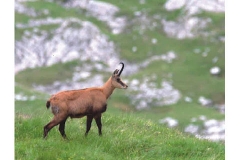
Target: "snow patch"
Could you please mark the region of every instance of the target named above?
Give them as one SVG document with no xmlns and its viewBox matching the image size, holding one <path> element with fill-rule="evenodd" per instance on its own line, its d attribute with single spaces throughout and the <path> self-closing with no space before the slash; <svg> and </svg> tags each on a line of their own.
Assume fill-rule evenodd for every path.
<svg viewBox="0 0 240 160">
<path fill-rule="evenodd" d="M 159 120 L 159 123 L 163 124 L 167 124 L 168 127 L 172 128 L 177 126 L 178 125 L 178 121 L 175 119 L 170 117 L 166 117 L 166 118 Z"/>
</svg>

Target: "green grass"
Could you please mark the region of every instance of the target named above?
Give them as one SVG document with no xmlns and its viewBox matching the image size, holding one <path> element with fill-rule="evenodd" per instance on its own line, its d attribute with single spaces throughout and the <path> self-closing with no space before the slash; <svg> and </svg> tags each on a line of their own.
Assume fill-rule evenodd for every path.
<svg viewBox="0 0 240 160">
<path fill-rule="evenodd" d="M 113 108 L 118 109 L 116 112 L 119 110 L 126 113 L 131 113 L 139 117 L 146 119 L 151 119 L 154 123 L 159 123 L 159 120 L 163 119 L 167 117 L 171 117 L 177 120 L 178 120 L 179 125 L 175 128 L 181 131 L 184 131 L 185 127 L 192 123 L 191 120 L 193 118 L 198 118 L 203 115 L 205 115 L 207 119 L 212 119 L 221 120 L 225 119 L 225 115 L 224 114 L 220 114 L 215 108 L 201 106 L 197 101 L 198 100 L 193 100 L 193 102 L 189 103 L 185 102 L 183 99 L 181 100 L 176 104 L 165 106 L 151 106 L 151 108 L 145 109 L 139 111 L 135 109 L 135 106 L 131 105 L 131 99 L 123 95 L 128 90 L 116 90 L 112 96 L 111 94 L 111 101 L 110 101 L 108 106 L 112 106 Z M 202 125 L 202 121 L 201 124 L 199 125 Z"/>
<path fill-rule="evenodd" d="M 225 36 L 225 13 L 216 13 L 202 12 L 202 13 L 198 15 L 201 17 L 206 18 L 210 18 L 211 20 L 211 22 L 208 28 L 206 29 L 210 29 L 213 32 L 218 33 L 215 35 L 220 36 Z"/>
<path fill-rule="evenodd" d="M 65 63 L 61 63 L 50 66 L 24 70 L 15 75 L 15 93 L 22 94 L 29 96 L 36 95 L 37 99 L 33 101 L 15 101 L 15 159 L 60 159 L 155 159 L 192 159 L 196 160 L 209 159 L 224 159 L 224 144 L 205 141 L 181 133 L 184 127 L 190 123 L 191 118 L 204 115 L 208 118 L 221 120 L 225 117 L 214 109 L 201 106 L 198 102 L 199 96 L 204 96 L 220 104 L 225 102 L 225 44 L 217 39 L 225 35 L 225 14 L 216 13 L 203 12 L 196 16 L 204 18 L 211 18 L 212 21 L 206 29 L 212 31 L 213 36 L 209 37 L 198 37 L 191 39 L 180 40 L 167 37 L 163 30 L 160 20 L 153 17 L 158 16 L 167 20 L 176 20 L 179 16 L 183 14 L 182 10 L 167 12 L 163 6 L 166 0 L 152 0 L 143 4 L 139 4 L 139 0 L 127 1 L 122 0 L 106 1 L 119 7 L 120 11 L 116 16 L 125 16 L 128 23 L 123 33 L 114 36 L 107 25 L 93 17 L 87 16 L 85 10 L 75 9 L 67 9 L 53 2 L 40 1 L 24 2 L 29 7 L 31 7 L 40 12 L 44 8 L 49 10 L 50 15 L 41 15 L 37 17 L 29 17 L 25 15 L 16 13 L 15 16 L 15 23 L 22 23 L 26 24 L 30 19 L 41 19 L 49 17 L 58 18 L 66 18 L 73 17 L 92 22 L 99 27 L 99 30 L 109 37 L 110 40 L 114 42 L 119 52 L 120 59 L 133 63 L 140 64 L 151 56 L 165 54 L 169 51 L 174 51 L 178 57 L 171 63 L 167 63 L 163 61 L 155 61 L 151 63 L 145 68 L 127 77 L 121 77 L 129 80 L 136 79 L 141 80 L 145 77 L 155 74 L 158 78 L 155 82 L 159 87 L 163 79 L 172 80 L 173 86 L 181 92 L 182 97 L 178 103 L 170 106 L 151 106 L 150 110 L 137 111 L 131 103 L 131 99 L 126 95 L 127 90 L 118 90 L 112 95 L 108 104 L 108 110 L 103 116 L 103 137 L 97 136 L 97 128 L 94 123 L 88 137 L 84 137 L 86 119 L 68 119 L 66 126 L 66 133 L 69 138 L 68 141 L 63 140 L 58 131 L 57 127 L 53 128 L 49 134 L 47 140 L 43 140 L 43 126 L 51 120 L 52 114 L 45 108 L 45 102 L 49 95 L 37 92 L 32 88 L 34 84 L 39 85 L 47 85 L 51 84 L 55 81 L 64 81 L 71 79 L 75 67 L 80 67 L 88 62 L 73 61 Z M 145 30 L 141 35 L 141 22 L 135 19 L 134 12 L 139 11 L 147 15 L 150 24 L 155 23 L 158 25 L 154 28 Z M 158 123 L 159 120 L 168 116 L 176 119 L 180 122 L 178 128 L 174 129 L 169 129 Z M 223 72 L 218 76 L 212 76 L 209 71 L 212 66 L 219 66 Z M 15 28 L 15 39 L 20 41 L 23 34 L 26 29 L 21 29 Z M 48 31 L 55 29 L 59 25 L 45 25 L 38 27 L 38 29 Z M 194 102 L 188 103 L 183 100 L 185 96 L 191 97 Z M 157 44 L 151 44 L 153 38 L 157 39 Z M 218 60 L 215 64 L 211 60 L 217 56 Z M 133 53 L 132 48 L 137 46 L 137 51 Z M 202 52 L 207 52 L 207 57 L 202 56 Z M 107 77 L 110 73 L 100 73 Z M 200 53 L 195 53 L 195 49 L 199 49 Z M 27 28 L 30 32 L 33 28 Z M 92 71 L 93 74 L 97 71 Z"/>
<path fill-rule="evenodd" d="M 223 144 L 197 139 L 191 136 L 186 136 L 177 130 L 169 129 L 164 126 L 160 125 L 149 119 L 140 117 L 132 113 L 123 112 L 113 107 L 108 107 L 108 110 L 103 115 L 102 121 L 103 125 L 103 137 L 98 137 L 97 127 L 94 121 L 88 136 L 84 137 L 86 118 L 78 119 L 67 119 L 65 130 L 69 140 L 63 140 L 56 126 L 49 133 L 47 139 L 43 139 L 43 126 L 47 124 L 52 118 L 52 114 L 45 106 L 45 98 L 41 98 L 33 101 L 15 101 L 15 159 L 19 160 L 42 159 L 50 159 L 101 159 L 105 160 L 110 159 L 179 159 L 224 159 L 224 151 L 225 147 Z M 40 93 L 33 93 L 25 88 L 23 88 L 21 92 L 25 94 L 25 92 L 38 95 Z M 18 87 L 17 91 L 21 91 L 21 87 Z"/>
<path fill-rule="evenodd" d="M 161 1 L 155 0 L 150 3 L 140 4 L 138 0 L 125 2 L 126 1 L 105 1 L 112 3 L 120 8 L 120 13 L 117 14 L 127 17 L 129 23 L 126 30 L 122 34 L 116 35 L 112 35 L 104 23 L 99 21 L 92 17 L 87 17 L 75 9 L 66 9 L 55 3 L 42 1 L 32 2 L 25 2 L 28 6 L 40 11 L 44 8 L 48 9 L 50 11 L 51 17 L 76 17 L 85 20 L 89 20 L 98 26 L 101 31 L 108 35 L 111 40 L 113 40 L 119 50 L 120 58 L 129 62 L 137 63 L 141 63 L 148 58 L 155 55 L 165 54 L 169 51 L 173 51 L 177 54 L 177 59 L 173 60 L 173 63 L 168 63 L 161 61 L 155 61 L 145 68 L 134 74 L 125 78 L 130 79 L 140 79 L 156 73 L 157 77 L 156 84 L 161 84 L 162 79 L 169 79 L 167 75 L 172 74 L 173 86 L 181 91 L 182 97 L 189 96 L 193 99 L 194 103 L 191 104 L 193 109 L 184 108 L 186 113 L 196 115 L 194 111 L 201 107 L 197 102 L 199 96 L 204 96 L 211 99 L 216 103 L 224 103 L 225 99 L 225 47 L 222 43 L 203 37 L 199 37 L 192 39 L 177 40 L 177 39 L 167 37 L 161 28 L 160 21 L 153 18 L 153 16 L 161 14 L 161 16 L 172 19 L 175 15 L 166 11 L 163 6 L 166 0 Z M 64 81 L 71 78 L 73 70 L 77 66 L 81 66 L 83 62 L 74 61 L 63 64 L 56 64 L 52 66 L 25 70 L 19 73 L 15 77 L 15 81 L 20 84 L 30 87 L 34 84 L 45 85 L 51 84 L 55 81 Z M 141 11 L 146 12 L 150 21 L 156 22 L 159 26 L 152 30 L 146 30 L 143 35 L 139 35 L 139 22 L 134 22 L 134 11 Z M 204 12 L 198 15 L 204 18 L 209 17 L 213 20 L 208 29 L 214 29 L 219 30 L 224 24 L 224 14 L 219 14 Z M 120 92 L 114 100 L 117 101 L 122 101 L 122 105 L 127 110 L 132 110 L 133 106 L 130 105 L 130 101 L 126 96 L 124 92 Z M 216 65 L 220 67 L 222 71 L 221 75 L 219 77 L 211 76 L 209 72 L 210 68 Z M 21 14 L 16 14 L 15 22 L 21 22 L 26 23 L 29 17 L 27 17 Z M 190 104 L 182 102 L 175 106 L 181 108 L 184 106 Z M 17 29 L 15 33 L 16 37 L 20 37 L 22 30 Z M 50 30 L 53 26 L 40 26 L 45 30 Z M 158 42 L 155 44 L 150 43 L 152 38 L 156 38 Z M 218 61 L 214 64 L 212 63 L 212 59 L 218 56 Z M 133 45 L 137 47 L 137 52 L 133 53 L 132 49 Z M 171 109 L 173 116 L 177 117 L 178 113 Z M 202 52 L 208 52 L 207 58 L 202 56 Z M 155 106 L 157 107 L 153 110 L 159 110 L 159 114 L 163 108 Z M 199 49 L 201 53 L 195 54 L 194 49 Z M 209 108 L 202 108 L 204 115 Z M 180 11 L 175 11 L 174 14 L 178 15 Z M 36 18 L 36 19 L 45 17 L 43 15 Z M 223 34 L 221 33 L 217 32 L 219 36 Z M 222 115 L 221 114 L 216 111 L 216 114 Z"/>
<path fill-rule="evenodd" d="M 163 5 L 167 1 L 165 0 L 152 0 L 151 3 L 146 2 L 145 4 L 141 4 L 140 5 L 139 0 L 132 0 L 127 2 L 123 0 L 102 0 L 104 1 L 115 5 L 121 9 L 119 14 L 124 15 L 130 16 L 131 17 L 133 15 L 134 11 L 142 11 L 146 12 L 150 14 L 153 14 L 157 12 L 166 12 Z"/>
<path fill-rule="evenodd" d="M 78 66 L 80 66 L 81 63 L 80 62 L 75 60 L 76 61 L 73 61 L 65 63 L 61 63 L 55 64 L 50 67 L 41 67 L 33 69 L 29 68 L 20 72 L 20 73 L 15 76 L 15 81 L 18 82 L 19 82 L 24 85 L 30 87 L 32 87 L 33 84 L 38 84 L 43 85 L 52 84 L 52 82 L 57 81 L 62 81 L 66 80 L 71 77 L 75 67 Z"/>
<path fill-rule="evenodd" d="M 74 17 L 80 18 L 85 16 L 81 15 L 81 13 L 84 11 L 80 9 L 76 10 L 77 9 L 67 9 L 67 13 L 66 10 L 66 9 L 60 5 L 54 2 L 49 2 L 45 1 L 41 0 L 43 1 L 29 2 L 26 3 L 28 7 L 34 8 L 37 12 L 41 12 L 43 8 L 48 10 L 50 15 L 54 18 L 59 18 L 59 17 L 63 18 Z M 37 18 L 44 18 L 48 17 L 48 15 L 42 15 Z"/>
<path fill-rule="evenodd" d="M 199 97 L 203 95 L 217 103 L 225 103 L 225 48 L 224 43 L 217 41 L 213 41 L 213 39 L 208 37 L 199 37 L 191 39 L 178 40 L 173 38 L 166 37 L 165 33 L 163 33 L 160 22 L 159 22 L 152 17 L 161 13 L 165 17 L 168 19 L 174 19 L 182 14 L 182 10 L 178 10 L 170 12 L 166 12 L 163 8 L 164 1 L 160 2 L 154 1 L 150 3 L 141 4 L 137 1 L 131 1 L 135 7 L 126 7 L 127 4 L 122 1 L 110 1 L 122 9 L 120 12 L 124 12 L 123 15 L 127 16 L 130 22 L 134 17 L 128 15 L 133 14 L 133 11 L 148 10 L 150 5 L 154 8 L 147 13 L 149 20 L 158 24 L 156 28 L 152 30 L 146 30 L 143 35 L 139 34 L 139 26 L 138 22 L 132 23 L 128 25 L 126 31 L 122 34 L 112 37 L 114 41 L 120 49 L 120 55 L 122 58 L 134 63 L 139 63 L 154 55 L 159 55 L 167 53 L 169 51 L 173 51 L 177 54 L 177 59 L 173 60 L 173 63 L 169 64 L 162 61 L 155 61 L 141 71 L 130 77 L 130 80 L 134 78 L 138 79 L 146 75 L 157 74 L 159 81 L 164 78 L 166 78 L 169 73 L 171 73 L 174 87 L 180 90 L 183 96 L 191 96 L 196 102 Z M 209 17 L 212 21 L 206 29 L 208 31 L 213 31 L 216 37 L 224 36 L 224 22 L 225 16 L 223 12 L 219 14 L 215 13 L 202 12 L 199 16 L 203 18 Z M 210 74 L 210 69 L 214 66 L 219 66 L 221 70 L 221 74 L 217 77 Z M 153 38 L 157 39 L 157 44 L 152 44 L 150 40 Z M 137 51 L 132 53 L 132 47 L 137 47 Z M 214 64 L 212 60 L 217 57 L 218 61 Z M 193 52 L 197 49 L 201 51 L 197 54 Z M 207 53 L 207 57 L 202 56 L 205 51 Z M 153 9 L 157 6 L 160 9 Z M 156 3 L 162 3 L 160 6 Z"/>
</svg>

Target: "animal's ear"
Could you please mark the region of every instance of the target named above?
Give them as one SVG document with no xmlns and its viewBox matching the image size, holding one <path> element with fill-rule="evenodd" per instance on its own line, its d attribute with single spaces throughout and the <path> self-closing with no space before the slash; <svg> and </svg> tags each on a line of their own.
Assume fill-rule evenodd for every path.
<svg viewBox="0 0 240 160">
<path fill-rule="evenodd" d="M 113 76 L 117 75 L 119 70 L 117 69 L 114 71 L 112 76 Z"/>
</svg>

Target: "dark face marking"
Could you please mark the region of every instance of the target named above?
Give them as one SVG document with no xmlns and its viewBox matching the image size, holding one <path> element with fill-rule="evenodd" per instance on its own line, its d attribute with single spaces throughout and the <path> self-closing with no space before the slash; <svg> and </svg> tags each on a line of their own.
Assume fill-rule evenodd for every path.
<svg viewBox="0 0 240 160">
<path fill-rule="evenodd" d="M 120 77 L 121 74 L 124 68 L 124 64 L 122 62 L 119 64 L 122 64 L 122 69 L 121 67 L 120 72 L 117 68 L 113 73 L 112 76 L 112 80 L 113 80 L 115 85 L 117 86 L 114 87 L 120 88 L 124 88 L 125 89 L 129 87 L 123 82 L 122 81 Z M 116 85 L 116 82 L 119 84 L 119 85 Z M 120 84 L 122 86 L 119 86 Z"/>
<path fill-rule="evenodd" d="M 117 78 L 117 82 L 122 86 L 124 87 L 125 85 L 121 80 L 120 78 Z"/>
</svg>

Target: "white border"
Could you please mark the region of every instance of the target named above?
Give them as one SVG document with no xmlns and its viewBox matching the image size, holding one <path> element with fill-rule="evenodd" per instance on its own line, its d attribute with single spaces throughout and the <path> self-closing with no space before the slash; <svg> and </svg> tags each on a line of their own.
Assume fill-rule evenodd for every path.
<svg viewBox="0 0 240 160">
<path fill-rule="evenodd" d="M 240 101 L 239 103 L 240 97 L 240 58 L 239 60 L 240 52 L 240 26 L 239 19 L 238 15 L 240 15 L 239 10 L 239 1 L 228 1 L 225 4 L 225 16 L 226 14 L 225 21 L 225 107 L 226 105 L 225 112 L 225 120 L 226 124 L 225 131 L 225 147 L 226 159 L 240 159 L 240 152 L 238 147 L 239 143 L 240 131 L 240 110 L 239 112 L 240 106 Z"/>
<path fill-rule="evenodd" d="M 0 18 L 1 22 L 0 27 L 0 42 L 1 46 L 0 71 L 1 74 L 0 79 L 0 86 L 1 90 L 0 91 L 1 103 L 0 124 L 1 122 L 0 128 L 1 126 L 0 133 L 0 141 L 1 159 L 14 159 L 14 0 L 8 0 L 1 2 L 0 13 Z"/>
</svg>

